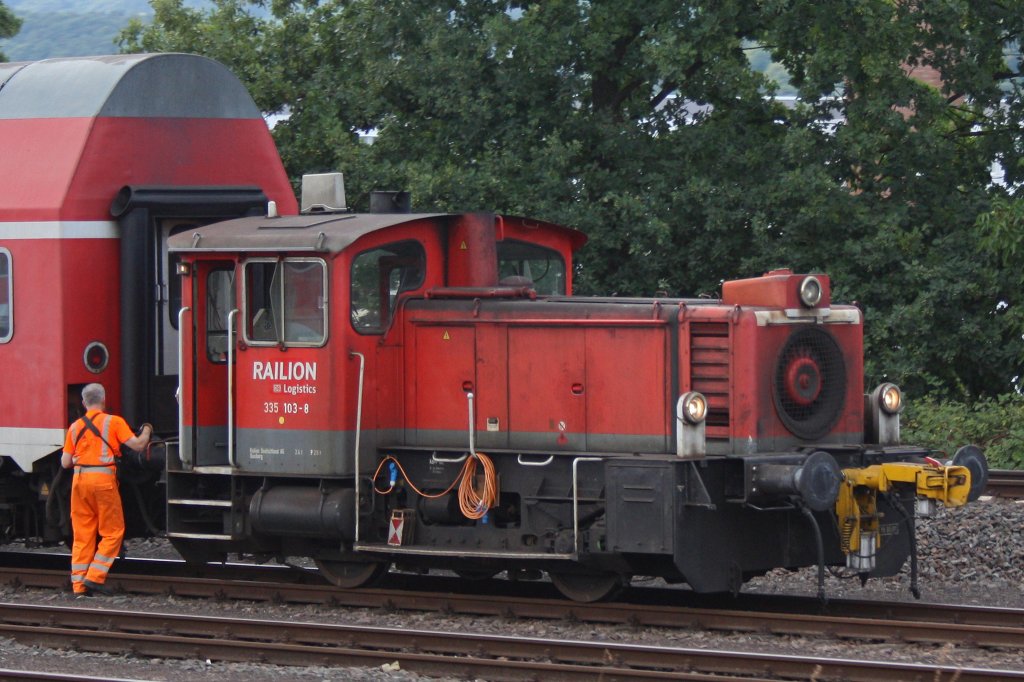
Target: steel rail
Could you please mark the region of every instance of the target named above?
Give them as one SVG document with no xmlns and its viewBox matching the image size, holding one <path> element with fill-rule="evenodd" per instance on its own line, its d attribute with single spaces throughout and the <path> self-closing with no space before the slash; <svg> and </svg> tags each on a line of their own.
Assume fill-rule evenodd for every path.
<svg viewBox="0 0 1024 682">
<path fill-rule="evenodd" d="M 76 673 L 47 672 L 0 668 L 0 679 L 25 680 L 45 680 L 53 682 L 139 682 L 130 678 L 86 676 Z"/>
<path fill-rule="evenodd" d="M 935 664 L 905 663 L 601 642 L 591 642 L 369 626 L 336 625 L 113 610 L 12 604 L 0 604 L 0 634 L 25 643 L 90 651 L 147 656 L 198 658 L 223 661 L 256 661 L 281 665 L 378 665 L 398 660 L 403 669 L 420 673 L 467 674 L 497 680 L 569 680 L 601 678 L 606 680 L 695 679 L 693 675 L 758 676 L 787 679 L 835 679 L 871 681 L 919 679 L 971 681 L 1024 679 L 1023 671 L 969 668 Z"/>
<path fill-rule="evenodd" d="M 1024 498 L 1024 470 L 990 470 L 986 491 L 987 494 L 991 495 L 1016 499 Z"/>
</svg>

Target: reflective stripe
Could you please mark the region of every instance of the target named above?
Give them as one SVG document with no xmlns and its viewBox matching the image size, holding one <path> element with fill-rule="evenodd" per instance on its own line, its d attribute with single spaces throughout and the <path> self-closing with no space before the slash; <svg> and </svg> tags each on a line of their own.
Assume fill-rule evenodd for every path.
<svg viewBox="0 0 1024 682">
<path fill-rule="evenodd" d="M 70 431 L 70 436 L 73 450 L 77 450 L 77 446 L 79 441 L 79 434 L 85 427 L 81 420 L 76 420 L 72 425 Z M 74 451 L 69 453 L 72 457 L 72 463 L 77 464 L 79 460 L 79 456 Z"/>
<path fill-rule="evenodd" d="M 107 574 L 112 567 L 97 563 L 93 563 L 90 567 L 90 571 L 96 571 L 103 574 Z"/>
<path fill-rule="evenodd" d="M 71 570 L 80 570 L 84 571 L 88 570 L 89 564 L 72 564 L 71 568 L 73 569 Z"/>
<path fill-rule="evenodd" d="M 75 466 L 75 474 L 84 472 L 93 473 L 104 473 L 115 474 L 116 470 L 113 466 L 99 465 L 82 465 L 78 466 Z"/>
<path fill-rule="evenodd" d="M 102 434 L 100 464 L 112 464 L 114 461 L 114 456 L 107 444 L 109 441 L 109 433 L 111 416 L 107 414 L 104 420 Z"/>
<path fill-rule="evenodd" d="M 84 582 L 85 578 L 85 574 L 72 574 L 71 579 L 72 583 L 77 583 Z"/>
<path fill-rule="evenodd" d="M 97 552 L 94 556 L 94 562 L 103 562 L 109 565 L 113 562 L 114 558 L 107 557 Z"/>
</svg>

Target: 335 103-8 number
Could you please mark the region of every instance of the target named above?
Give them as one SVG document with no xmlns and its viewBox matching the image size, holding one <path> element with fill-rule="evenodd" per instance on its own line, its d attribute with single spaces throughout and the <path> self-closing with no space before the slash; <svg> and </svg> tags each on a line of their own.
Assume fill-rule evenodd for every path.
<svg viewBox="0 0 1024 682">
<path fill-rule="evenodd" d="M 263 411 L 267 414 L 277 414 L 279 413 L 295 415 L 300 414 L 308 415 L 310 412 L 310 407 L 308 403 L 301 404 L 292 402 L 279 403 L 275 402 L 263 402 Z"/>
</svg>

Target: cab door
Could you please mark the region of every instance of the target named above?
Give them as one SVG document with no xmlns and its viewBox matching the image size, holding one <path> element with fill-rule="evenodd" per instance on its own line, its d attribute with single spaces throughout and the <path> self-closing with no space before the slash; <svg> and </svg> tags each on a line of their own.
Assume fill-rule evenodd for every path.
<svg viewBox="0 0 1024 682">
<path fill-rule="evenodd" d="M 235 262 L 229 260 L 197 261 L 192 304 L 194 324 L 193 363 L 193 430 L 193 466 L 228 466 L 229 370 L 229 339 L 237 340 L 237 314 L 231 315 L 236 309 Z"/>
</svg>

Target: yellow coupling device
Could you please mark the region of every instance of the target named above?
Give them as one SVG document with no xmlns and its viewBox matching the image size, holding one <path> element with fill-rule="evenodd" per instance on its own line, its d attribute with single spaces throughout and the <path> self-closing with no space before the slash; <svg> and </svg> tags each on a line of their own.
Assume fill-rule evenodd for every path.
<svg viewBox="0 0 1024 682">
<path fill-rule="evenodd" d="M 841 550 L 846 554 L 848 567 L 864 573 L 874 569 L 875 553 L 881 542 L 879 530 L 881 517 L 877 509 L 877 494 L 912 485 L 918 499 L 939 502 L 948 507 L 962 506 L 967 503 L 971 485 L 971 474 L 966 466 L 939 466 L 924 464 L 896 462 L 843 470 L 844 477 L 835 506 L 840 533 Z"/>
</svg>

